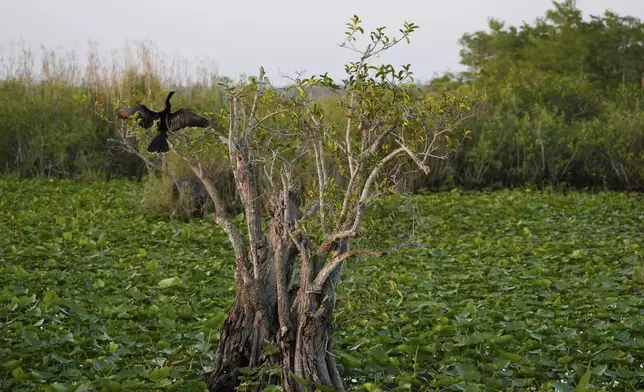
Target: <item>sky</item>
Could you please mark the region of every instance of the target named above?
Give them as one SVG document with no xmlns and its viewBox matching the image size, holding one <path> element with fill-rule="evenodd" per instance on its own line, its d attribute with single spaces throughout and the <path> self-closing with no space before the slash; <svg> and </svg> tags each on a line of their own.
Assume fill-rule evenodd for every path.
<svg viewBox="0 0 644 392">
<path fill-rule="evenodd" d="M 345 62 L 355 60 L 355 55 L 337 45 L 344 39 L 345 23 L 356 13 L 363 21 L 365 29 L 383 25 L 395 33 L 405 20 L 421 26 L 412 36 L 412 43 L 394 48 L 379 60 L 397 65 L 410 63 L 417 79 L 426 80 L 447 71 L 460 71 L 458 39 L 465 33 L 487 28 L 488 17 L 504 20 L 507 25 L 519 25 L 525 22 L 531 23 L 553 6 L 550 0 L 330 0 L 316 2 L 299 0 L 236 0 L 232 1 L 182 0 L 112 0 L 106 1 L 84 0 L 6 0 L 0 7 L 0 47 L 4 51 L 21 41 L 35 49 L 43 46 L 61 53 L 72 50 L 82 59 L 88 47 L 88 39 L 96 42 L 101 53 L 122 49 L 127 42 L 150 41 L 164 55 L 185 60 L 191 64 L 204 63 L 212 64 L 218 74 L 236 78 L 242 73 L 254 75 L 261 64 L 274 82 L 280 79 L 279 72 L 291 76 L 302 69 L 307 75 L 327 72 L 334 77 L 342 77 Z M 644 19 L 644 0 L 576 0 L 585 17 L 591 14 L 602 14 L 606 9 Z"/>
</svg>

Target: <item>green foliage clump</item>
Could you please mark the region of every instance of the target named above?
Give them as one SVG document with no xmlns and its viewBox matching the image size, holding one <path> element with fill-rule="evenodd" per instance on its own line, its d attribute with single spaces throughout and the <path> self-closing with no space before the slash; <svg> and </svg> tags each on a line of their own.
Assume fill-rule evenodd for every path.
<svg viewBox="0 0 644 392">
<path fill-rule="evenodd" d="M 392 230 L 413 233 L 431 248 L 407 249 L 404 254 L 363 258 L 346 265 L 346 280 L 339 287 L 335 336 L 337 359 L 350 390 L 387 391 L 467 390 L 478 391 L 519 390 L 583 390 L 634 391 L 644 375 L 640 365 L 644 360 L 641 291 L 637 291 L 637 280 L 641 283 L 643 204 L 642 195 L 607 193 L 592 194 L 513 191 L 474 193 L 458 192 L 418 195 L 405 202 L 396 197 L 383 200 L 368 216 L 361 246 L 387 249 L 401 238 L 390 238 Z M 0 318 L 3 332 L 0 342 L 0 391 L 156 390 L 205 391 L 201 366 L 212 363 L 219 331 L 234 294 L 234 256 L 224 233 L 205 222 L 160 219 L 136 212 L 144 187 L 127 181 L 93 182 L 0 178 Z"/>
<path fill-rule="evenodd" d="M 469 68 L 465 73 L 434 79 L 427 87 L 429 95 L 440 89 L 465 93 L 474 90 L 483 92 L 488 99 L 476 118 L 467 123 L 472 135 L 447 162 L 437 162 L 429 183 L 455 185 L 469 188 L 527 186 L 556 186 L 593 187 L 640 190 L 644 189 L 644 82 L 644 23 L 635 17 L 623 17 L 608 11 L 603 15 L 584 20 L 574 1 L 568 0 L 558 3 L 534 24 L 507 27 L 500 21 L 490 20 L 489 30 L 465 34 L 462 38 L 461 62 Z"/>
</svg>

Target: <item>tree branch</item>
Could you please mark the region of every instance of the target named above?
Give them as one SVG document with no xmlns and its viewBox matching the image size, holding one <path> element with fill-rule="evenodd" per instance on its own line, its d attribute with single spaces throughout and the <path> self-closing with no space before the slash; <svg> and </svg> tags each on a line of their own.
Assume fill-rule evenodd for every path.
<svg viewBox="0 0 644 392">
<path fill-rule="evenodd" d="M 230 218 L 226 217 L 224 202 L 219 192 L 209 179 L 204 174 L 202 168 L 199 162 L 194 161 L 180 154 L 172 142 L 168 140 L 169 144 L 176 155 L 183 160 L 202 183 L 214 205 L 215 211 L 213 215 L 213 220 L 227 235 L 235 252 L 236 259 L 242 266 L 242 273 L 245 281 L 249 282 L 252 279 L 249 273 L 250 267 L 247 256 L 244 241 L 240 231 Z"/>
<path fill-rule="evenodd" d="M 405 149 L 404 150 L 411 158 L 422 171 L 426 174 L 430 171 L 429 167 L 425 165 L 424 161 L 419 158 L 418 157 L 409 147 L 403 144 L 401 144 L 401 148 Z"/>
<path fill-rule="evenodd" d="M 374 168 L 365 182 L 364 186 L 363 186 L 357 209 L 356 214 L 353 225 L 353 229 L 356 231 L 361 222 L 362 215 L 364 211 L 364 205 L 369 197 L 371 190 L 372 186 L 380 172 L 385 165 L 399 154 L 405 151 L 404 147 L 400 147 L 393 151 L 383 158 Z"/>
<path fill-rule="evenodd" d="M 336 231 L 340 229 L 344 223 L 349 211 L 350 203 L 350 199 L 353 194 L 354 189 L 357 183 L 358 177 L 357 173 L 352 175 L 350 179 L 344 196 L 342 205 L 341 212 L 337 221 L 336 227 Z M 359 161 L 358 165 L 361 166 L 361 164 Z"/>
<path fill-rule="evenodd" d="M 349 108 L 349 114 L 346 127 L 345 136 L 346 153 L 349 167 L 349 172 L 352 177 L 354 174 L 354 169 L 352 151 L 351 142 L 351 138 L 352 116 L 354 112 L 355 93 L 355 89 L 351 89 L 349 95 L 350 93 Z M 360 80 L 361 73 L 362 67 L 365 62 L 370 56 L 370 52 L 372 51 L 373 47 L 369 44 L 361 57 L 360 61 L 356 68 L 354 76 L 355 78 L 355 85 L 359 84 Z"/>
<path fill-rule="evenodd" d="M 263 88 L 265 73 L 264 68 L 260 67 L 258 84 L 257 85 L 257 90 L 255 94 L 250 112 L 248 119 L 248 124 L 246 128 L 246 132 L 244 138 L 244 144 L 248 144 L 252 137 L 255 128 L 254 123 L 256 119 L 256 115 L 258 108 L 258 104 L 264 89 Z"/>
<path fill-rule="evenodd" d="M 407 242 L 395 246 L 385 251 L 379 251 L 360 249 L 346 252 L 338 255 L 323 267 L 315 278 L 310 289 L 311 292 L 320 292 L 323 286 L 326 281 L 336 268 L 337 268 L 346 260 L 357 255 L 361 255 L 383 257 L 395 252 L 405 247 L 416 247 L 429 248 L 429 246 L 422 244 Z"/>
<path fill-rule="evenodd" d="M 239 133 L 239 120 L 237 112 L 237 94 L 231 94 L 229 101 L 229 106 L 230 114 L 231 118 L 229 122 L 229 134 L 228 138 L 229 142 L 229 158 L 233 171 L 236 167 L 236 163 L 234 157 L 233 151 L 234 151 L 233 147 L 238 148 L 234 145 L 238 141 Z"/>
<path fill-rule="evenodd" d="M 380 160 L 377 165 L 376 165 L 363 185 L 360 198 L 356 207 L 356 213 L 351 227 L 343 231 L 334 234 L 323 242 L 318 248 L 318 254 L 328 253 L 332 247 L 334 243 L 344 239 L 356 237 L 358 233 L 358 229 L 361 222 L 363 213 L 371 192 L 371 188 L 379 173 L 385 165 L 399 154 L 405 151 L 405 148 L 399 147 Z M 344 222 L 339 222 L 340 227 L 347 224 Z"/>
<path fill-rule="evenodd" d="M 320 140 L 316 140 L 314 147 L 314 153 L 315 153 L 319 192 L 318 199 L 319 208 L 320 214 L 320 223 L 323 235 L 326 235 L 326 231 L 325 206 L 324 192 L 326 184 L 326 174 L 324 164 L 322 146 Z"/>
<path fill-rule="evenodd" d="M 148 171 L 157 170 L 161 171 L 162 169 L 158 164 L 154 163 L 147 158 L 143 155 L 139 153 L 138 149 L 128 141 L 122 132 L 120 133 L 117 132 L 120 137 L 120 139 L 109 138 L 107 141 L 112 142 L 119 145 L 127 152 L 135 155 L 141 159 L 144 163 L 148 169 Z M 128 131 L 124 124 L 122 124 L 123 130 Z"/>
</svg>

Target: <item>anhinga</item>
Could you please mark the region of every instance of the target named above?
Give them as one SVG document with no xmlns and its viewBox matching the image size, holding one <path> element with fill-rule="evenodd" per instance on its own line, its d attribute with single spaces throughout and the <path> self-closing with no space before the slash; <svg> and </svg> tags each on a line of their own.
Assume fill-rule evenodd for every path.
<svg viewBox="0 0 644 392">
<path fill-rule="evenodd" d="M 118 113 L 118 117 L 122 119 L 128 118 L 137 113 L 139 114 L 139 125 L 147 129 L 151 128 L 154 122 L 158 120 L 158 134 L 151 142 L 148 147 L 148 152 L 166 153 L 169 149 L 167 138 L 168 131 L 173 132 L 189 126 L 194 127 L 200 127 L 204 128 L 210 125 L 209 121 L 188 109 L 180 109 L 171 114 L 171 105 L 170 100 L 175 92 L 171 90 L 166 98 L 164 111 L 156 112 L 151 110 L 142 104 L 136 103 L 129 108 L 122 110 Z"/>
</svg>

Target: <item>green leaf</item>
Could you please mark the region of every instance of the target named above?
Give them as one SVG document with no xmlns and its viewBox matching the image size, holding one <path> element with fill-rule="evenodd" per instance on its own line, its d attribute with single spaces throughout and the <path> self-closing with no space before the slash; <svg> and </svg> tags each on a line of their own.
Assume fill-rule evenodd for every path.
<svg viewBox="0 0 644 392">
<path fill-rule="evenodd" d="M 13 378 L 20 380 L 22 379 L 25 373 L 22 368 L 23 367 L 17 367 L 13 369 L 11 373 Z"/>
<path fill-rule="evenodd" d="M 121 384 L 118 382 L 114 380 L 106 379 L 102 379 L 101 381 L 101 385 L 104 392 L 120 392 L 121 390 Z"/>
<path fill-rule="evenodd" d="M 53 384 L 49 384 L 49 388 L 50 387 L 52 391 L 57 392 L 67 392 L 72 390 L 76 390 L 76 388 L 72 389 L 72 387 L 70 384 L 66 384 L 54 383 Z"/>
<path fill-rule="evenodd" d="M 7 370 L 13 370 L 19 366 L 21 364 L 21 360 L 11 360 L 3 364 L 3 367 Z"/>
<path fill-rule="evenodd" d="M 170 374 L 171 369 L 168 367 L 164 366 L 162 367 L 158 367 L 149 372 L 146 376 L 149 380 L 156 382 L 161 380 L 169 376 Z"/>
<path fill-rule="evenodd" d="M 313 383 L 303 378 L 296 375 L 292 372 L 291 371 L 290 375 L 293 379 L 296 382 L 301 385 L 305 386 L 309 386 L 313 385 Z"/>
<path fill-rule="evenodd" d="M 468 382 L 477 382 L 481 380 L 481 375 L 472 365 L 466 364 L 456 364 L 455 368 L 459 375 L 462 380 Z"/>
<path fill-rule="evenodd" d="M 103 234 L 102 233 L 96 243 L 99 248 L 102 249 L 107 245 L 107 239 L 105 235 Z"/>
<path fill-rule="evenodd" d="M 57 292 L 56 292 L 52 290 L 46 292 L 43 298 L 43 302 L 46 303 L 58 302 L 60 299 L 60 297 Z"/>
<path fill-rule="evenodd" d="M 554 388 L 556 392 L 570 392 L 573 390 L 571 386 L 566 383 L 557 381 L 554 381 L 553 384 Z"/>
<path fill-rule="evenodd" d="M 588 389 L 591 376 L 591 372 L 586 372 L 581 378 L 574 390 L 576 392 L 580 392 L 587 391 Z"/>
<path fill-rule="evenodd" d="M 507 352 L 503 352 L 500 354 L 500 358 L 513 362 L 520 362 L 522 359 L 523 361 L 523 356 L 513 353 Z"/>
<path fill-rule="evenodd" d="M 360 361 L 355 357 L 345 352 L 339 352 L 337 355 L 339 356 L 342 363 L 352 368 L 357 368 L 361 366 Z"/>
<path fill-rule="evenodd" d="M 407 353 L 412 354 L 416 352 L 416 348 L 410 345 L 406 344 L 401 344 L 396 347 L 397 350 Z"/>
<path fill-rule="evenodd" d="M 481 390 L 480 386 L 476 384 L 466 383 L 459 383 L 454 385 L 458 388 L 458 390 L 466 392 L 480 392 Z"/>
<path fill-rule="evenodd" d="M 600 376 L 604 374 L 604 371 L 605 373 L 607 369 L 607 365 L 599 365 L 590 370 L 590 374 Z"/>
<path fill-rule="evenodd" d="M 320 384 L 314 384 L 314 387 L 321 392 L 337 392 L 339 391 L 329 386 Z"/>
<path fill-rule="evenodd" d="M 386 364 L 389 362 L 387 353 L 382 346 L 378 345 L 373 347 L 369 350 L 369 354 L 371 357 L 371 359 L 377 363 L 382 364 Z"/>
<path fill-rule="evenodd" d="M 366 382 L 368 383 L 363 383 L 361 386 L 369 392 L 383 392 L 383 390 L 381 388 L 374 384 L 370 382 Z"/>
<path fill-rule="evenodd" d="M 177 280 L 176 277 L 170 277 L 172 278 L 167 278 L 162 280 L 158 282 L 157 286 L 160 288 L 168 288 L 172 286 L 176 283 Z"/>
<path fill-rule="evenodd" d="M 261 392 L 279 392 L 283 391 L 283 388 L 281 386 L 275 385 L 270 385 L 261 390 L 263 391 Z"/>
</svg>

